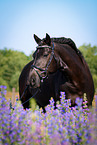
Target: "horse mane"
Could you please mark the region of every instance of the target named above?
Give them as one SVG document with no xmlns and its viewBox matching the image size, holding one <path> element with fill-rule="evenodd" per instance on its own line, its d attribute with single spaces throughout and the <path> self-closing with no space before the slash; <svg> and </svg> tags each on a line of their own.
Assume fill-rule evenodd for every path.
<svg viewBox="0 0 97 145">
<path fill-rule="evenodd" d="M 52 41 L 58 43 L 63 44 L 67 44 L 70 45 L 77 53 L 78 50 L 76 46 L 76 45 L 72 39 L 63 37 L 59 37 L 61 38 L 51 38 Z"/>
<path fill-rule="evenodd" d="M 82 53 L 81 54 L 80 50 L 77 49 L 76 45 L 72 39 L 63 37 L 59 37 L 61 38 L 51 38 L 52 41 L 56 43 L 65 44 L 69 44 L 67 45 L 71 46 L 71 48 L 75 50 L 76 54 L 77 53 L 83 63 L 83 58 L 84 60 Z"/>
</svg>

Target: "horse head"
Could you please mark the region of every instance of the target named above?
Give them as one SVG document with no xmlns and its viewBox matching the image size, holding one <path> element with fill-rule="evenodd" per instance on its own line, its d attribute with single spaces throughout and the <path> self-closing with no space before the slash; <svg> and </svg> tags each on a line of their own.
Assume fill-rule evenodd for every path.
<svg viewBox="0 0 97 145">
<path fill-rule="evenodd" d="M 47 78 L 49 73 L 51 73 L 56 72 L 59 66 L 58 67 L 57 54 L 55 54 L 55 51 L 54 42 L 52 42 L 50 37 L 47 33 L 46 36 L 46 38 L 42 39 L 42 40 L 34 34 L 34 38 L 36 42 L 39 45 L 36 48 L 36 50 L 33 55 L 34 61 L 32 66 L 31 67 L 28 80 L 29 84 L 35 88 L 40 87 L 41 84 L 44 80 L 45 79 Z"/>
</svg>

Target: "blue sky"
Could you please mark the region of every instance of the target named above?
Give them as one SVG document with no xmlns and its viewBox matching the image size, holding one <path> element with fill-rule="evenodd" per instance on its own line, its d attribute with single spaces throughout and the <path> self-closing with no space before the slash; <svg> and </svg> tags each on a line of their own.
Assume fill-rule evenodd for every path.
<svg viewBox="0 0 97 145">
<path fill-rule="evenodd" d="M 35 50 L 36 44 L 32 36 L 33 36 L 34 33 L 40 37 L 40 38 L 44 38 L 46 33 L 47 33 L 52 37 L 65 37 L 73 39 L 77 46 L 78 47 L 82 45 L 84 43 L 89 44 L 90 42 L 92 46 L 97 44 L 97 0 L 0 0 L 0 49 L 2 49 L 5 47 L 24 52 L 27 55 L 31 54 L 32 51 Z"/>
</svg>

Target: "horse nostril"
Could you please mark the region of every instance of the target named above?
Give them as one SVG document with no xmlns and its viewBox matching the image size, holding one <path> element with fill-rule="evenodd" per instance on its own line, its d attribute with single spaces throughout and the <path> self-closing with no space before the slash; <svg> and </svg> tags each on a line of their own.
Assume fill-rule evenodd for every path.
<svg viewBox="0 0 97 145">
<path fill-rule="evenodd" d="M 35 84 L 35 78 L 32 77 L 30 82 L 33 87 Z"/>
</svg>

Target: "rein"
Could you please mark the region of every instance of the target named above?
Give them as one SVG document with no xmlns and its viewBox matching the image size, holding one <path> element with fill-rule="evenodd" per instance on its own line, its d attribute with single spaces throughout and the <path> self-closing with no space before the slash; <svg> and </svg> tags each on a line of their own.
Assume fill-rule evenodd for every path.
<svg viewBox="0 0 97 145">
<path fill-rule="evenodd" d="M 23 103 L 22 104 L 22 105 L 28 102 L 30 99 L 35 97 L 40 90 L 39 88 L 34 94 L 33 96 L 32 96 L 27 100 Z"/>
<path fill-rule="evenodd" d="M 36 47 L 37 49 L 42 48 L 48 48 L 52 50 L 50 58 L 48 63 L 45 69 L 45 70 L 34 65 L 31 65 L 31 68 L 35 70 L 38 75 L 40 79 L 41 84 L 44 80 L 45 79 L 47 78 L 47 71 L 50 64 L 54 56 L 55 60 L 56 60 L 54 53 L 54 44 L 53 42 L 53 47 L 51 47 L 47 45 L 42 46 L 38 46 Z M 42 75 L 44 72 L 46 74 L 45 77 L 43 77 L 39 74 L 37 70 L 40 70 Z"/>
<path fill-rule="evenodd" d="M 29 99 L 22 103 L 22 105 L 28 102 L 30 99 L 35 97 L 39 91 L 41 91 L 39 88 L 38 89 L 34 94 L 34 95 L 29 98 Z M 27 86 L 23 92 L 21 97 L 20 98 L 21 100 L 22 98 L 29 86 L 28 84 Z"/>
<path fill-rule="evenodd" d="M 23 92 L 20 98 L 21 100 L 22 98 L 23 97 L 25 93 L 28 88 L 28 84 L 27 86 Z"/>
</svg>

